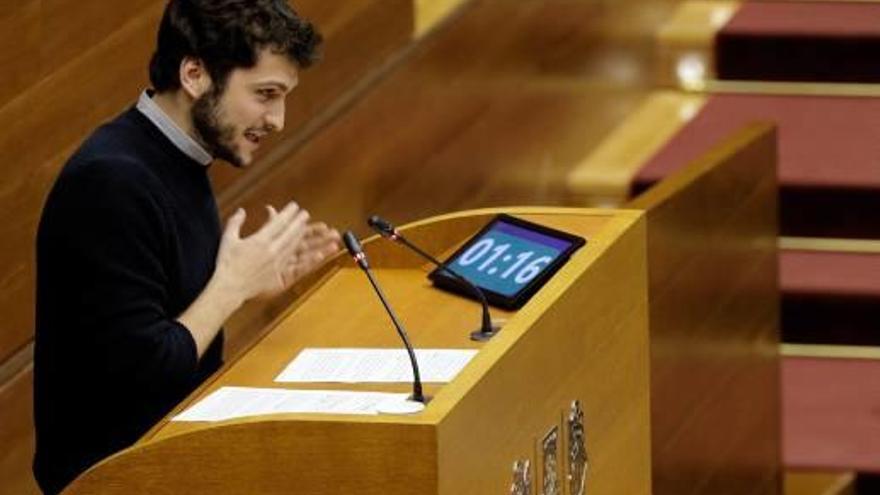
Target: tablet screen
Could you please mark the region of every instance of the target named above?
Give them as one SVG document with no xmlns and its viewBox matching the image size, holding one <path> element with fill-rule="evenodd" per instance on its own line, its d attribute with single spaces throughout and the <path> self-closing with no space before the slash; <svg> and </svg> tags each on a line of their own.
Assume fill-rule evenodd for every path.
<svg viewBox="0 0 880 495">
<path fill-rule="evenodd" d="M 493 304 L 505 307 L 517 307 L 523 304 L 522 296 L 534 293 L 567 260 L 570 254 L 586 242 L 581 238 L 505 215 L 500 215 L 467 242 L 451 257 L 446 261 L 448 267 L 482 289 Z M 459 285 L 448 275 L 436 269 L 430 276 L 438 285 L 468 295 L 466 291 L 457 291 L 455 285 Z M 442 279 L 451 279 L 452 284 L 442 283 Z"/>
</svg>

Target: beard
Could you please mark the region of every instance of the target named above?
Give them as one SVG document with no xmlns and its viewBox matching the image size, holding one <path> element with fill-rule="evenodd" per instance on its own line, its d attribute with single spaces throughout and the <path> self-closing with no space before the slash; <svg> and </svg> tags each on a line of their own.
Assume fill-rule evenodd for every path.
<svg viewBox="0 0 880 495">
<path fill-rule="evenodd" d="M 244 167 L 243 161 L 234 142 L 235 134 L 235 127 L 224 123 L 221 117 L 220 100 L 221 92 L 214 88 L 195 100 L 191 110 L 191 116 L 194 128 L 201 143 L 212 156 L 226 161 L 238 168 Z"/>
</svg>

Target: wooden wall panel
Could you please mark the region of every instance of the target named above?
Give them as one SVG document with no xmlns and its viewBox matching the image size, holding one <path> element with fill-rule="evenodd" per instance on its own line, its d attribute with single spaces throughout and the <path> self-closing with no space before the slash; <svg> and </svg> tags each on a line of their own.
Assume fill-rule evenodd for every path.
<svg viewBox="0 0 880 495">
<path fill-rule="evenodd" d="M 649 291 L 651 320 L 652 446 L 654 493 L 659 495 L 740 493 L 777 494 L 781 485 L 779 416 L 778 323 L 776 161 L 776 135 L 768 126 L 756 125 L 737 134 L 626 206 L 648 210 Z"/>
<path fill-rule="evenodd" d="M 590 86 L 550 87 L 508 86 L 482 83 L 448 85 L 403 79 L 388 82 L 361 100 L 354 109 L 284 160 L 286 164 L 265 174 L 239 203 L 249 208 L 258 207 L 262 201 L 280 202 L 293 197 L 321 218 L 341 226 L 350 225 L 364 232 L 363 215 L 371 210 L 402 222 L 454 209 L 488 205 L 487 200 L 528 203 L 559 201 L 567 169 L 582 159 L 607 131 L 608 123 L 636 105 L 640 96 L 616 92 L 614 103 L 608 103 L 612 93 Z"/>
<path fill-rule="evenodd" d="M 431 30 L 445 19 L 457 8 L 464 4 L 468 0 L 415 0 L 416 7 L 415 24 L 415 32 L 418 36 Z"/>
<path fill-rule="evenodd" d="M 5 384 L 0 385 L 0 447 L 0 493 L 4 494 L 27 495 L 40 493 L 31 474 L 30 467 L 35 445 L 32 418 L 33 404 L 32 395 L 33 373 L 32 367 L 28 366 Z"/>
<path fill-rule="evenodd" d="M 424 76 L 452 79 L 463 74 L 485 78 L 571 78 L 581 81 L 615 81 L 619 86 L 653 85 L 654 76 L 650 66 L 653 55 L 653 37 L 658 23 L 667 15 L 669 7 L 662 5 L 665 1 L 553 0 L 481 0 L 466 6 L 467 11 L 444 29 L 443 43 L 446 47 L 446 56 L 434 58 L 415 68 Z"/>
<path fill-rule="evenodd" d="M 42 26 L 41 55 L 42 75 L 47 76 L 55 72 L 61 67 L 78 59 L 86 52 L 102 42 L 114 33 L 124 28 L 127 23 L 144 21 L 144 16 L 157 20 L 156 12 L 160 10 L 165 2 L 154 0 L 130 0 L 113 2 L 90 0 L 41 0 L 41 22 Z M 127 60 L 134 64 L 139 60 L 133 57 L 125 59 L 105 60 L 99 65 L 93 67 L 93 71 L 115 72 L 114 64 Z M 141 40 L 148 45 L 153 45 L 155 35 Z"/>
<path fill-rule="evenodd" d="M 856 495 L 856 475 L 851 472 L 798 471 L 787 471 L 785 475 L 784 491 L 785 495 Z"/>
<path fill-rule="evenodd" d="M 39 17 L 41 0 L 25 0 L 17 2 L 5 2 L 0 17 L 0 67 L 2 71 L 0 78 L 0 105 L 15 97 L 21 92 L 25 90 L 39 78 L 40 70 L 40 44 L 41 30 Z"/>
</svg>

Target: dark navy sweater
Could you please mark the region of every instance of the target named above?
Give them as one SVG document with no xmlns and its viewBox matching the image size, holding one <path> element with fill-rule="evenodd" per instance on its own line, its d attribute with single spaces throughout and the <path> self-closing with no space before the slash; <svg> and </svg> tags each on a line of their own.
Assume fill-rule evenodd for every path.
<svg viewBox="0 0 880 495">
<path fill-rule="evenodd" d="M 194 341 L 188 330 L 175 320 L 199 295 L 214 271 L 221 227 L 206 168 L 183 153 L 134 107 L 94 132 L 63 168 L 45 204 L 37 238 L 37 270 L 34 391 L 36 436 L 35 478 L 46 493 L 56 493 L 94 463 L 132 444 L 221 365 L 222 332 L 199 361 Z"/>
</svg>

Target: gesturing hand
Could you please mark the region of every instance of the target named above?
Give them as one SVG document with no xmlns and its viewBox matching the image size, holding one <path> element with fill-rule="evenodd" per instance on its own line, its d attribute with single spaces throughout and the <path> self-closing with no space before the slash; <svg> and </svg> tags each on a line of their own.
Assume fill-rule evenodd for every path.
<svg viewBox="0 0 880 495">
<path fill-rule="evenodd" d="M 289 287 L 295 280 L 292 276 L 296 270 L 290 268 L 291 260 L 301 249 L 301 244 L 311 229 L 308 224 L 309 213 L 291 201 L 279 213 L 270 207 L 270 218 L 257 232 L 246 238 L 241 238 L 240 231 L 246 217 L 246 212 L 241 208 L 229 219 L 220 244 L 215 275 L 219 284 L 242 302 L 257 297 L 267 297 L 281 292 Z"/>
<path fill-rule="evenodd" d="M 269 220 L 254 234 L 245 238 L 241 238 L 241 228 L 246 218 L 246 212 L 241 208 L 229 219 L 220 243 L 215 271 L 211 279 L 199 296 L 177 319 L 193 336 L 198 356 L 202 356 L 215 337 L 225 320 L 246 301 L 256 297 L 266 297 L 280 293 L 290 287 L 294 282 L 313 269 L 324 259 L 339 249 L 340 237 L 338 232 L 321 223 L 309 224 L 309 214 L 291 201 L 279 212 L 269 206 Z"/>
<path fill-rule="evenodd" d="M 338 231 L 321 222 L 308 224 L 305 233 L 292 254 L 287 260 L 283 274 L 285 289 L 289 287 L 296 281 L 302 278 L 318 266 L 322 261 L 336 253 L 341 248 L 341 237 Z M 273 218 L 279 214 L 269 205 L 270 218 Z"/>
</svg>

